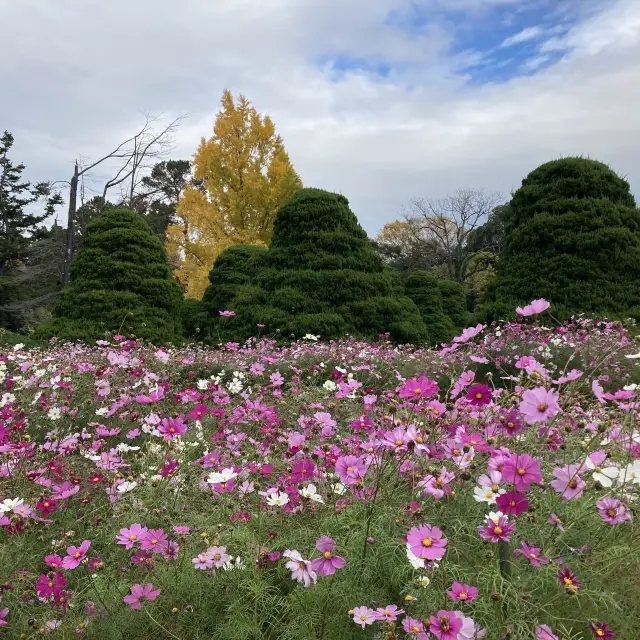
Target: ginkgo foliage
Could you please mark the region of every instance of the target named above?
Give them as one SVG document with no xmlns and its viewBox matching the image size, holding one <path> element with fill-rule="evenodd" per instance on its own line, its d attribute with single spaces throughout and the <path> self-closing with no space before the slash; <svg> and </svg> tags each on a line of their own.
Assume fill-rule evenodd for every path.
<svg viewBox="0 0 640 640">
<path fill-rule="evenodd" d="M 207 139 L 203 138 L 194 157 L 195 178 L 202 181 L 203 188 L 187 187 L 176 212 L 180 222 L 169 227 L 167 237 L 167 250 L 179 280 L 184 284 L 186 297 L 200 299 L 208 284 L 208 274 L 217 256 L 228 247 L 238 244 L 268 245 L 271 238 L 274 220 L 279 207 L 301 188 L 302 184 L 289 159 L 280 136 L 276 134 L 274 124 L 268 116 L 261 116 L 242 94 L 236 103 L 230 91 L 225 90 L 221 101 L 222 107 L 216 118 L 213 137 Z"/>
</svg>

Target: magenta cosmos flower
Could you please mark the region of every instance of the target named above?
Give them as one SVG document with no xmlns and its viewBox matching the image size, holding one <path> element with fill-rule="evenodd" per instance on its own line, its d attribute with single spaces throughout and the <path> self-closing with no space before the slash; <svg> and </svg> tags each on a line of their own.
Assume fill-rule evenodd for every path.
<svg viewBox="0 0 640 640">
<path fill-rule="evenodd" d="M 524 416 L 525 421 L 529 424 L 544 423 L 556 416 L 560 411 L 560 407 L 558 403 L 559 393 L 553 390 L 548 390 L 542 386 L 537 388 L 525 390 L 522 395 L 522 400 L 518 407 L 519 412 Z"/>
<path fill-rule="evenodd" d="M 65 569 L 72 569 L 78 567 L 81 562 L 86 557 L 86 553 L 91 545 L 91 541 L 85 539 L 79 547 L 71 546 L 67 548 L 67 556 L 62 560 L 61 567 Z"/>
<path fill-rule="evenodd" d="M 353 485 L 364 477 L 367 471 L 367 467 L 361 458 L 356 456 L 348 455 L 337 458 L 335 469 L 340 478 L 341 482 L 346 485 Z"/>
<path fill-rule="evenodd" d="M 354 608 L 353 613 L 353 618 L 354 622 L 362 627 L 362 629 L 376 621 L 375 612 L 371 609 L 365 606 L 363 606 Z"/>
<path fill-rule="evenodd" d="M 435 395 L 439 390 L 439 385 L 424 375 L 419 377 L 410 379 L 399 389 L 398 395 L 402 398 L 409 398 L 420 399 L 429 398 Z"/>
<path fill-rule="evenodd" d="M 465 343 L 476 336 L 482 331 L 484 327 L 482 324 L 479 324 L 474 327 L 469 327 L 464 329 L 461 335 L 453 338 L 453 342 L 458 343 Z"/>
<path fill-rule="evenodd" d="M 482 406 L 490 403 L 492 394 L 488 385 L 480 383 L 470 386 L 465 397 L 468 402 L 473 406 Z"/>
<path fill-rule="evenodd" d="M 326 536 L 321 536 L 316 543 L 316 549 L 322 553 L 322 556 L 311 561 L 311 569 L 317 573 L 321 577 L 332 575 L 335 573 L 336 569 L 343 568 L 345 564 L 345 560 L 340 556 L 332 554 L 335 546 L 335 541 Z"/>
<path fill-rule="evenodd" d="M 550 307 L 550 303 L 542 298 L 534 300 L 528 305 L 522 308 L 517 306 L 516 311 L 520 316 L 525 317 L 538 314 L 543 312 Z"/>
<path fill-rule="evenodd" d="M 429 617 L 430 626 L 429 631 L 439 640 L 457 640 L 458 632 L 462 629 L 463 623 L 463 618 L 459 616 L 458 612 L 453 611 L 439 610 L 436 616 Z"/>
<path fill-rule="evenodd" d="M 397 620 L 397 617 L 405 613 L 404 610 L 400 609 L 394 604 L 390 604 L 385 607 L 381 607 L 377 608 L 374 614 L 377 621 L 388 621 L 392 622 Z"/>
<path fill-rule="evenodd" d="M 541 549 L 535 547 L 531 547 L 523 540 L 521 543 L 521 548 L 514 550 L 514 555 L 522 555 L 526 557 L 534 567 L 539 567 L 543 564 L 549 564 L 549 558 L 540 555 Z"/>
<path fill-rule="evenodd" d="M 582 583 L 575 574 L 571 573 L 567 566 L 557 572 L 556 576 L 559 581 L 564 587 L 568 591 L 574 594 L 578 592 L 580 588 Z"/>
<path fill-rule="evenodd" d="M 554 479 L 549 484 L 554 490 L 561 494 L 564 503 L 572 499 L 577 499 L 581 497 L 586 484 L 579 476 L 578 472 L 581 466 L 580 464 L 572 464 L 561 468 L 557 468 L 553 470 Z"/>
<path fill-rule="evenodd" d="M 403 630 L 411 637 L 420 637 L 424 632 L 424 625 L 422 621 L 407 616 L 403 619 L 402 624 Z"/>
<path fill-rule="evenodd" d="M 521 491 L 527 491 L 532 483 L 542 483 L 543 477 L 540 471 L 541 464 L 539 460 L 531 458 L 528 454 L 519 454 L 513 453 L 505 461 L 502 471 L 502 480 L 513 484 L 516 490 Z"/>
<path fill-rule="evenodd" d="M 592 622 L 588 627 L 594 637 L 600 640 L 610 640 L 615 637 L 615 632 L 611 629 L 610 629 L 608 624 L 604 623 L 596 622 Z"/>
<path fill-rule="evenodd" d="M 510 534 L 514 532 L 516 528 L 516 523 L 508 521 L 507 516 L 501 515 L 496 519 L 492 519 L 489 515 L 486 522 L 477 529 L 481 537 L 494 543 L 501 541 L 510 542 Z"/>
<path fill-rule="evenodd" d="M 465 584 L 454 582 L 449 590 L 446 592 L 452 600 L 470 602 L 477 598 L 479 592 L 478 588 Z"/>
<path fill-rule="evenodd" d="M 168 541 L 168 535 L 161 529 L 148 529 L 142 537 L 140 549 L 143 550 L 149 550 L 155 553 L 160 553 L 166 545 Z"/>
<path fill-rule="evenodd" d="M 123 597 L 124 602 L 130 605 L 131 608 L 137 610 L 141 609 L 142 603 L 144 600 L 151 601 L 155 600 L 161 592 L 161 589 L 153 590 L 153 586 L 150 582 L 144 585 L 138 584 L 131 585 L 131 593 Z"/>
<path fill-rule="evenodd" d="M 181 417 L 177 418 L 166 418 L 162 419 L 161 423 L 157 428 L 158 431 L 165 439 L 170 440 L 182 435 L 187 431 L 187 426 Z"/>
<path fill-rule="evenodd" d="M 502 513 L 509 514 L 518 515 L 528 509 L 529 505 L 528 501 L 525 495 L 516 491 L 510 491 L 497 497 L 496 504 L 499 509 Z"/>
<path fill-rule="evenodd" d="M 407 537 L 407 541 L 413 554 L 418 558 L 435 561 L 443 558 L 448 540 L 442 537 L 442 531 L 437 527 L 433 527 L 427 524 L 424 524 L 419 527 L 415 527 L 410 530 Z"/>
<path fill-rule="evenodd" d="M 0 610 L 0 626 L 3 626 L 8 624 L 4 619 L 7 615 L 9 611 L 9 609 L 7 608 L 3 608 L 5 609 Z"/>
<path fill-rule="evenodd" d="M 234 311 L 226 310 L 223 310 L 218 312 L 221 317 L 232 317 L 236 315 Z"/>
<path fill-rule="evenodd" d="M 632 516 L 626 504 L 616 498 L 606 497 L 596 502 L 599 513 L 604 522 L 611 525 L 618 524 L 632 519 Z"/>
</svg>

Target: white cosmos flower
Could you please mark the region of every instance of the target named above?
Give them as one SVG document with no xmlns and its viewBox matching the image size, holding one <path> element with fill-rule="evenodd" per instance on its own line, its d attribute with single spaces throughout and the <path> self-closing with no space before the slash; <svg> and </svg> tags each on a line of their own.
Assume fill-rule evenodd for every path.
<svg viewBox="0 0 640 640">
<path fill-rule="evenodd" d="M 22 349 L 24 346 L 24 344 L 22 343 L 17 343 L 13 348 L 14 351 L 18 351 Z"/>
<path fill-rule="evenodd" d="M 208 477 L 206 482 L 210 484 L 220 484 L 228 482 L 233 479 L 237 477 L 238 474 L 231 468 L 226 468 L 219 472 L 214 472 L 210 473 Z"/>
<path fill-rule="evenodd" d="M 325 503 L 321 495 L 317 493 L 317 489 L 314 484 L 310 484 L 305 487 L 299 490 L 300 495 L 303 497 L 319 503 Z"/>
<path fill-rule="evenodd" d="M 489 520 L 496 524 L 497 524 L 500 518 L 504 516 L 508 520 L 508 516 L 499 511 L 495 512 L 489 512 L 488 517 L 487 515 L 487 520 Z"/>
<path fill-rule="evenodd" d="M 636 359 L 640 358 L 640 351 L 639 353 L 633 354 L 629 354 L 625 356 L 626 358 L 631 359 Z"/>
<path fill-rule="evenodd" d="M 234 559 L 236 560 L 232 559 L 222 565 L 223 570 L 244 569 L 246 568 L 246 566 L 241 558 L 242 557 L 238 556 Z"/>
<path fill-rule="evenodd" d="M 11 499 L 7 498 L 0 503 L 0 513 L 4 513 L 9 512 L 16 508 L 24 503 L 24 500 L 19 498 Z"/>
<path fill-rule="evenodd" d="M 430 583 L 430 579 L 426 576 L 419 576 L 416 581 L 419 585 L 422 588 L 426 588 Z"/>
<path fill-rule="evenodd" d="M 284 492 L 277 492 L 270 495 L 266 497 L 267 504 L 271 506 L 282 506 L 286 505 L 289 501 L 289 496 Z"/>
<path fill-rule="evenodd" d="M 341 483 L 336 483 L 330 485 L 333 492 L 338 495 L 343 495 L 346 491 L 346 486 Z"/>
<path fill-rule="evenodd" d="M 628 464 L 624 471 L 619 473 L 618 480 L 618 484 L 640 484 L 640 460 L 636 460 Z"/>
<path fill-rule="evenodd" d="M 484 502 L 488 504 L 495 504 L 498 496 L 505 493 L 505 489 L 500 489 L 496 492 L 493 491 L 491 487 L 479 486 L 474 487 L 474 499 L 478 502 Z"/>
<path fill-rule="evenodd" d="M 208 389 L 209 381 L 204 379 L 200 379 L 197 383 L 197 388 L 201 391 L 205 391 Z"/>
<path fill-rule="evenodd" d="M 126 481 L 117 486 L 117 492 L 123 494 L 131 491 L 137 487 L 138 483 L 135 481 Z"/>
<path fill-rule="evenodd" d="M 323 388 L 329 391 L 334 391 L 337 387 L 336 383 L 331 380 L 327 380 L 323 385 Z"/>
<path fill-rule="evenodd" d="M 54 407 L 49 410 L 48 415 L 49 419 L 54 420 L 58 420 L 61 416 L 61 412 L 59 408 L 55 407 Z"/>
<path fill-rule="evenodd" d="M 608 488 L 613 485 L 613 480 L 619 476 L 620 470 L 616 467 L 605 467 L 605 468 L 595 465 L 589 456 L 585 461 L 584 465 L 587 469 L 595 471 L 592 475 L 594 480 L 604 487 Z"/>
<path fill-rule="evenodd" d="M 410 545 L 407 542 L 406 547 L 407 558 L 414 569 L 419 569 L 425 567 L 425 560 L 417 557 L 412 553 Z"/>
</svg>

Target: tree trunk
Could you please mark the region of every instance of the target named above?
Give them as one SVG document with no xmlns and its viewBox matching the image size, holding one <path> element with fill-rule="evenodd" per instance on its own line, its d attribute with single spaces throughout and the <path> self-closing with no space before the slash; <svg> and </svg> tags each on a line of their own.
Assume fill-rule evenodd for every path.
<svg viewBox="0 0 640 640">
<path fill-rule="evenodd" d="M 73 259 L 74 247 L 75 225 L 76 205 L 78 181 L 78 165 L 76 161 L 74 170 L 74 174 L 71 180 L 70 187 L 68 214 L 68 221 L 64 267 L 63 274 L 63 287 L 69 283 L 70 275 L 70 265 Z"/>
</svg>

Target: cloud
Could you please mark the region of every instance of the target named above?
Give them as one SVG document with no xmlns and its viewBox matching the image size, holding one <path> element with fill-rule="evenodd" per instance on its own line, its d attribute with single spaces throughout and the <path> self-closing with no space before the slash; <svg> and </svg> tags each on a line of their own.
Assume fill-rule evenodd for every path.
<svg viewBox="0 0 640 640">
<path fill-rule="evenodd" d="M 478 21 L 499 3 L 491 0 L 351 0 L 286 0 L 182 1 L 179 8 L 170 0 L 86 0 L 80 5 L 74 0 L 24 0 L 0 5 L 5 49 L 13 54 L 0 58 L 0 86 L 12 88 L 0 100 L 0 129 L 8 128 L 16 136 L 15 159 L 24 161 L 33 180 L 67 178 L 76 155 L 94 159 L 139 126 L 139 108 L 165 113 L 168 118 L 184 113 L 190 114 L 177 139 L 173 157 L 191 157 L 202 136 L 210 136 L 223 88 L 245 94 L 261 112 L 270 113 L 304 184 L 343 192 L 370 234 L 400 215 L 403 207 L 413 196 L 439 197 L 459 187 L 482 187 L 508 195 L 537 164 L 562 155 L 587 154 L 609 163 L 640 191 L 640 123 L 636 108 L 640 101 L 640 6 L 636 0 L 611 0 L 536 52 L 524 73 L 499 82 L 489 76 L 474 84 L 474 68 L 464 68 L 479 53 L 454 53 L 460 20 Z M 405 16 L 418 3 L 430 18 L 413 31 L 388 19 L 392 11 Z M 88 185 L 98 189 L 107 172 L 104 167 Z M 503 2 L 500 11 L 519 11 L 520 3 Z M 446 11 L 457 10 L 455 26 Z"/>
<path fill-rule="evenodd" d="M 544 34 L 546 31 L 539 26 L 535 26 L 531 27 L 528 27 L 513 35 L 507 38 L 502 42 L 501 47 L 506 47 L 530 41 L 538 38 Z"/>
</svg>

